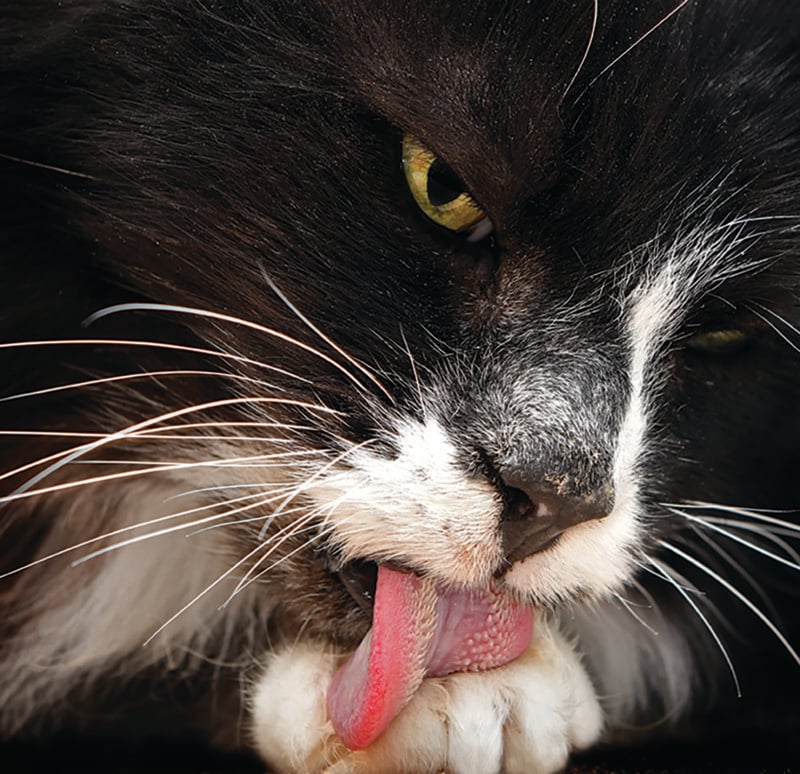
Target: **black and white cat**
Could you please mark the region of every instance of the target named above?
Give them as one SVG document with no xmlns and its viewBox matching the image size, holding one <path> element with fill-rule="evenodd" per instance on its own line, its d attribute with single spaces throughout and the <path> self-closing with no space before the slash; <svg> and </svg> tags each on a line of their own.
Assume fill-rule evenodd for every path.
<svg viewBox="0 0 800 774">
<path fill-rule="evenodd" d="M 2 343 L 0 347 L 0 737 L 22 739 L 64 728 L 83 733 L 203 733 L 213 743 L 252 747 L 281 772 L 545 772 L 562 767 L 571 751 L 686 717 L 783 714 L 798 690 L 797 509 L 800 504 L 800 14 L 790 0 L 545 0 L 398 2 L 387 0 L 7 0 L 0 5 Z"/>
</svg>

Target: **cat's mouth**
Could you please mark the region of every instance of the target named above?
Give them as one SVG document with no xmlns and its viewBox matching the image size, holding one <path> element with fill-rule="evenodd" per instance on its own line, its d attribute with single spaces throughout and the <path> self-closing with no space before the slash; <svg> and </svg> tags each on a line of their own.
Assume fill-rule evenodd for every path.
<svg viewBox="0 0 800 774">
<path fill-rule="evenodd" d="M 348 593 L 360 608 L 367 614 L 370 619 L 372 618 L 378 573 L 378 565 L 374 562 L 363 560 L 354 560 L 337 569 L 336 573 Z"/>
<path fill-rule="evenodd" d="M 496 584 L 482 590 L 465 590 L 445 586 L 414 572 L 357 560 L 338 569 L 340 580 L 359 606 L 371 615 L 372 628 L 335 674 L 327 694 L 328 711 L 335 731 L 350 749 L 363 749 L 378 737 L 416 692 L 425 678 L 466 671 L 481 671 L 504 665 L 515 659 L 526 649 L 532 635 L 533 613 L 531 606 L 522 604 Z"/>
</svg>

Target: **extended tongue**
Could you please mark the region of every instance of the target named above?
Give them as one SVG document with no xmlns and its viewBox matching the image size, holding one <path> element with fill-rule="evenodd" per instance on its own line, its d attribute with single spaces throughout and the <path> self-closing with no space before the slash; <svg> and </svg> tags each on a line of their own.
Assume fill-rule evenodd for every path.
<svg viewBox="0 0 800 774">
<path fill-rule="evenodd" d="M 478 593 L 438 588 L 434 582 L 416 575 L 379 567 L 375 597 L 372 628 L 356 650 L 334 676 L 327 694 L 328 711 L 335 731 L 349 749 L 362 749 L 376 739 L 414 694 L 425 676 L 438 676 L 460 671 L 484 670 L 507 663 L 520 655 L 530 641 L 532 626 L 532 610 L 495 590 Z"/>
</svg>

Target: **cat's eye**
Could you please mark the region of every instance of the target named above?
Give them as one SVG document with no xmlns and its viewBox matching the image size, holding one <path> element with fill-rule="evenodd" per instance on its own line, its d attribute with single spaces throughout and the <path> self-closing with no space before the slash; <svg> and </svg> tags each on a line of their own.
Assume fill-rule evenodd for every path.
<svg viewBox="0 0 800 774">
<path fill-rule="evenodd" d="M 720 355 L 731 354 L 740 350 L 751 339 L 747 332 L 736 328 L 728 329 L 714 329 L 700 332 L 693 335 L 686 340 L 686 346 L 691 349 L 709 354 Z"/>
<path fill-rule="evenodd" d="M 489 235 L 493 229 L 493 225 L 481 207 L 477 204 L 460 179 L 442 160 L 411 135 L 405 134 L 402 145 L 402 163 L 408 187 L 415 201 L 425 215 L 434 223 L 450 231 L 464 234 L 468 241 L 477 242 Z"/>
</svg>

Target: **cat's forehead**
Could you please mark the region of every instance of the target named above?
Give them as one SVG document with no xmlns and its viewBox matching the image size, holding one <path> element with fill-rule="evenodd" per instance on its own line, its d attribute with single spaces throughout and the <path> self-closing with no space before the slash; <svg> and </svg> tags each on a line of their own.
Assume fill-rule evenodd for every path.
<svg viewBox="0 0 800 774">
<path fill-rule="evenodd" d="M 330 41 L 343 81 L 374 111 L 402 130 L 414 134 L 451 165 L 483 204 L 492 204 L 496 218 L 515 218 L 526 197 L 545 191 L 564 174 L 566 165 L 582 165 L 590 188 L 590 177 L 605 178 L 631 139 L 651 132 L 650 142 L 661 145 L 677 134 L 666 124 L 670 114 L 683 110 L 695 86 L 690 74 L 698 56 L 714 59 L 717 53 L 708 46 L 691 44 L 713 20 L 698 18 L 693 1 L 659 0 L 645 4 L 622 0 L 599 4 L 589 0 L 546 0 L 514 3 L 420 2 L 400 3 L 387 0 L 367 4 L 357 0 L 334 16 Z"/>
</svg>

